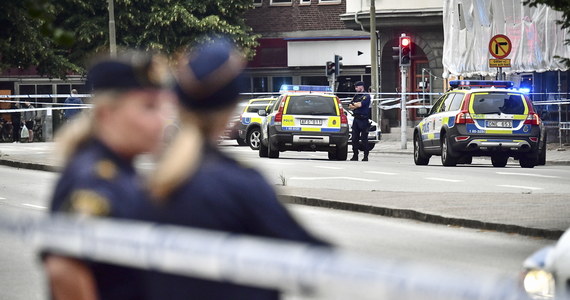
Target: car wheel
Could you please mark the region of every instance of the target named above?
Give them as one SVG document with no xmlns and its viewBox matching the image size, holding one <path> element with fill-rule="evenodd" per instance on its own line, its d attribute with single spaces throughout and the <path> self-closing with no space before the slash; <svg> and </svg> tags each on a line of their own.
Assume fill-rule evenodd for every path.
<svg viewBox="0 0 570 300">
<path fill-rule="evenodd" d="M 253 151 L 254 150 L 258 150 L 260 146 L 260 144 L 261 132 L 259 128 L 254 128 L 250 130 L 247 135 L 247 143 Z"/>
<path fill-rule="evenodd" d="M 420 138 L 419 133 L 415 133 L 413 142 L 414 148 L 414 161 L 416 165 L 428 165 L 431 155 L 426 154 L 423 149 L 423 144 Z"/>
<path fill-rule="evenodd" d="M 249 144 L 244 140 L 240 138 L 237 138 L 236 140 L 239 146 L 245 146 Z"/>
<path fill-rule="evenodd" d="M 520 157 L 519 159 L 519 163 L 522 168 L 533 168 L 537 165 L 539 160 L 538 155 L 538 153 L 534 153 L 527 156 Z"/>
<path fill-rule="evenodd" d="M 492 165 L 495 167 L 505 167 L 507 164 L 509 156 L 505 154 L 495 154 L 491 156 Z"/>
<path fill-rule="evenodd" d="M 268 147 L 264 145 L 262 144 L 264 143 L 260 143 L 259 150 L 258 148 L 259 153 L 259 157 L 265 158 L 263 157 L 268 157 Z"/>
<path fill-rule="evenodd" d="M 538 165 L 545 165 L 546 163 L 546 157 L 547 149 L 546 140 L 545 138 L 543 144 L 542 148 L 539 153 L 538 161 Z"/>
<path fill-rule="evenodd" d="M 442 138 L 441 156 L 441 160 L 443 165 L 446 166 L 456 166 L 457 162 L 457 158 L 456 155 L 451 148 L 449 144 L 449 142 L 446 136 L 444 134 Z"/>
<path fill-rule="evenodd" d="M 341 146 L 336 148 L 336 160 L 340 161 L 344 161 L 347 159 L 348 153 L 348 143 L 347 145 Z"/>
<path fill-rule="evenodd" d="M 328 151 L 328 159 L 331 160 L 336 160 L 337 158 L 337 151 L 336 149 L 332 149 Z"/>
<path fill-rule="evenodd" d="M 280 154 L 278 149 L 273 149 L 276 147 L 272 146 L 272 145 L 270 141 L 268 141 L 268 157 L 271 158 L 279 158 L 279 154 Z"/>
<path fill-rule="evenodd" d="M 470 155 L 466 155 L 462 156 L 458 161 L 458 164 L 471 164 L 472 162 L 473 157 Z"/>
</svg>

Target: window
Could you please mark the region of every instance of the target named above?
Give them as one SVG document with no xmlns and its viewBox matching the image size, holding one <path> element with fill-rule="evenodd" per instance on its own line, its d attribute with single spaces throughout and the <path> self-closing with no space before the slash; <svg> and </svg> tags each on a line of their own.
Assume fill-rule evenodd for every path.
<svg viewBox="0 0 570 300">
<path fill-rule="evenodd" d="M 288 106 L 286 109 L 286 114 L 297 115 L 336 115 L 336 103 L 332 97 L 327 97 L 315 95 L 305 95 L 301 96 L 291 96 L 288 102 Z"/>
<path fill-rule="evenodd" d="M 341 4 L 341 0 L 319 0 L 319 4 Z"/>
<path fill-rule="evenodd" d="M 456 94 L 449 108 L 447 109 L 450 111 L 456 111 L 460 109 L 462 102 L 463 99 L 465 95 L 461 93 L 457 93 L 459 94 Z"/>
<path fill-rule="evenodd" d="M 292 0 L 270 0 L 270 5 L 273 6 L 291 6 L 292 4 Z"/>
<path fill-rule="evenodd" d="M 250 104 L 247 108 L 247 112 L 250 113 L 256 113 L 261 109 L 267 110 L 267 108 L 271 103 L 271 101 L 267 100 L 268 101 L 263 100 L 265 101 L 255 101 Z"/>
<path fill-rule="evenodd" d="M 268 92 L 268 81 L 267 77 L 253 77 L 253 91 L 251 92 L 257 93 L 264 92 Z"/>
<path fill-rule="evenodd" d="M 309 5 L 311 4 L 311 0 L 300 0 L 300 5 Z"/>
<path fill-rule="evenodd" d="M 479 94 L 475 94 L 473 98 L 473 112 L 476 114 L 524 114 L 525 112 L 524 98 L 520 95 L 516 94 L 484 93 Z"/>
<path fill-rule="evenodd" d="M 253 4 L 255 7 L 259 7 L 262 6 L 262 0 L 253 0 Z"/>
<path fill-rule="evenodd" d="M 437 100 L 437 101 L 433 106 L 430 112 L 430 115 L 433 114 L 441 112 L 444 105 L 443 105 L 446 99 L 449 95 L 450 94 L 446 94 Z"/>
</svg>

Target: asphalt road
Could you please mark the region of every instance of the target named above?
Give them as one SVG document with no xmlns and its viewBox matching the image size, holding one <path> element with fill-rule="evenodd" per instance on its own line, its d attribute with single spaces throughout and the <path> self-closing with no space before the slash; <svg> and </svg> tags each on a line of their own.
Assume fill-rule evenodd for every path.
<svg viewBox="0 0 570 300">
<path fill-rule="evenodd" d="M 553 242 L 548 240 L 537 239 L 514 235 L 457 228 L 348 212 L 297 206 L 290 207 L 299 220 L 315 233 L 332 242 L 347 248 L 374 256 L 395 259 L 411 260 L 467 270 L 506 271 L 516 275 L 523 259 L 537 249 Z M 17 300 L 45 299 L 45 284 L 34 250 L 4 234 L 0 234 L 0 299 Z M 25 170 L 6 167 L 0 167 L 0 176 L 3 180 L 0 184 L 0 210 L 23 210 L 44 213 L 57 174 L 46 172 Z"/>
<path fill-rule="evenodd" d="M 455 167 L 443 167 L 439 157 L 432 157 L 429 166 L 415 166 L 412 155 L 372 153 L 368 162 L 357 161 L 329 161 L 326 152 L 282 152 L 279 159 L 259 158 L 258 153 L 249 148 L 225 145 L 223 149 L 250 165 L 259 168 L 271 183 L 299 187 L 353 190 L 371 190 L 421 192 L 447 192 L 470 193 L 484 192 L 497 193 L 570 193 L 568 181 L 570 177 L 570 169 L 566 166 L 540 166 L 530 169 L 519 168 L 518 161 L 510 160 L 506 168 L 494 168 L 488 158 L 474 158 L 472 165 L 459 165 Z"/>
</svg>

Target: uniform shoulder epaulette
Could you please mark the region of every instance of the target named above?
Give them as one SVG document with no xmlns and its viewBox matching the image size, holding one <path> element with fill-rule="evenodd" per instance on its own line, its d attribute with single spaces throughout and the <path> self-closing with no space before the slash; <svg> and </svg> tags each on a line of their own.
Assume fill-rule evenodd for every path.
<svg viewBox="0 0 570 300">
<path fill-rule="evenodd" d="M 95 173 L 99 178 L 107 180 L 111 180 L 115 178 L 117 174 L 117 168 L 116 164 L 112 161 L 107 159 L 103 159 L 103 160 L 98 161 L 95 165 L 94 169 Z"/>
</svg>

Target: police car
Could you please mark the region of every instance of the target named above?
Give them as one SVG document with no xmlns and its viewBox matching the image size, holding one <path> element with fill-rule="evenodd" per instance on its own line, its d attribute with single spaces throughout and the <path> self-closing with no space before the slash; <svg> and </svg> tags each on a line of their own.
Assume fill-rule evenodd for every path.
<svg viewBox="0 0 570 300">
<path fill-rule="evenodd" d="M 259 110 L 263 110 L 267 111 L 271 105 L 275 102 L 276 98 L 258 98 L 249 100 L 239 118 L 239 122 L 237 125 L 237 130 L 239 135 L 239 139 L 245 144 L 250 146 L 251 149 L 255 150 L 259 149 L 261 133 L 261 125 L 262 117 L 258 113 Z"/>
<path fill-rule="evenodd" d="M 546 133 L 539 117 L 536 113 L 530 100 L 524 93 L 513 88 L 514 83 L 507 81 L 473 81 L 463 80 L 450 82 L 451 90 L 443 95 L 433 106 L 428 116 L 421 121 L 414 129 L 413 141 L 414 145 L 414 160 L 416 165 L 428 165 L 431 155 L 440 155 L 443 166 L 454 166 L 459 163 L 471 163 L 473 156 L 490 156 L 494 167 L 504 167 L 510 157 L 517 158 L 521 167 L 528 168 L 545 164 L 546 158 Z"/>
<path fill-rule="evenodd" d="M 328 158 L 332 160 L 346 160 L 348 152 L 348 136 L 349 132 L 348 119 L 338 97 L 334 95 L 328 86 L 309 86 L 283 85 L 280 90 L 281 94 L 269 111 L 260 110 L 259 115 L 267 117 L 262 120 L 262 137 L 259 152 L 260 157 L 278 158 L 280 153 L 284 151 L 328 151 Z"/>
<path fill-rule="evenodd" d="M 525 270 L 521 277 L 524 289 L 531 299 L 570 299 L 570 230 L 565 232 L 555 245 L 546 247 L 536 252 L 524 261 L 523 266 Z"/>
</svg>

